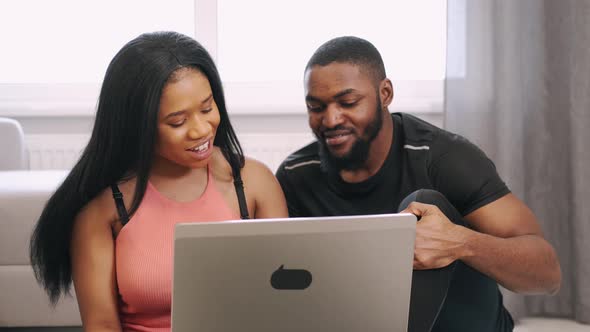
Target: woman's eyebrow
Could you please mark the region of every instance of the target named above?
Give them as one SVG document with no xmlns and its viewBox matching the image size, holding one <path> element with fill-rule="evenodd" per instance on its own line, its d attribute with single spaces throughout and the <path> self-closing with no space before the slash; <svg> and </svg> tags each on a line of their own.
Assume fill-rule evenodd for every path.
<svg viewBox="0 0 590 332">
<path fill-rule="evenodd" d="M 201 104 L 203 104 L 211 100 L 213 96 L 211 93 L 210 95 L 201 102 Z"/>
<path fill-rule="evenodd" d="M 186 112 L 187 111 L 182 110 L 180 111 L 174 112 L 167 115 L 166 116 L 164 119 L 167 119 L 175 116 L 180 115 Z"/>
</svg>

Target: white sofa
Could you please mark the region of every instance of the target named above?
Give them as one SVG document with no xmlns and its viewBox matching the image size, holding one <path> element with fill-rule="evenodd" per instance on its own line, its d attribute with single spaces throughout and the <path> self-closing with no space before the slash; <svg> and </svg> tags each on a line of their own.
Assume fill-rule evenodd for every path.
<svg viewBox="0 0 590 332">
<path fill-rule="evenodd" d="M 17 121 L 12 119 L 0 117 L 0 151 L 2 151 L 2 158 L 0 158 L 0 170 L 19 170 L 28 169 L 28 155 L 26 150 L 24 134 L 21 124 Z"/>
<path fill-rule="evenodd" d="M 55 308 L 51 307 L 45 293 L 35 280 L 28 255 L 29 238 L 32 230 L 49 196 L 65 178 L 67 171 L 0 171 L 0 327 L 39 326 L 80 326 L 81 322 L 75 297 L 70 297 L 60 301 Z"/>
</svg>

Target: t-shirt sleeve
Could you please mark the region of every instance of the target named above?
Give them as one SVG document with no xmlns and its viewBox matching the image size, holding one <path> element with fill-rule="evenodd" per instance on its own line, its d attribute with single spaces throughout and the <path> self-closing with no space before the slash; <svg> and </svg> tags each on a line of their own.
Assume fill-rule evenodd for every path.
<svg viewBox="0 0 590 332">
<path fill-rule="evenodd" d="M 429 169 L 430 177 L 436 190 L 442 193 L 457 209 L 461 214 L 465 215 L 502 197 L 511 192 L 498 174 L 494 163 L 486 156 L 484 152 L 464 138 L 459 135 L 455 135 L 446 142 L 441 154 L 434 156 Z"/>
<path fill-rule="evenodd" d="M 284 163 L 278 169 L 275 175 L 279 182 L 281 186 L 285 196 L 288 208 L 289 216 L 292 217 L 298 217 L 302 216 L 302 214 L 299 201 L 296 195 L 295 187 L 292 184 L 290 180 L 287 172 L 284 168 Z"/>
</svg>

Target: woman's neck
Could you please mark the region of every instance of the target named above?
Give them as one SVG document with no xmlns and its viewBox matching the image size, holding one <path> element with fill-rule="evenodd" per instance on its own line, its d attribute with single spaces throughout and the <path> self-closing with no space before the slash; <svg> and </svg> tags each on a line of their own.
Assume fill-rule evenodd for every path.
<svg viewBox="0 0 590 332">
<path fill-rule="evenodd" d="M 162 194 L 171 199 L 178 201 L 191 201 L 201 195 L 206 189 L 208 181 L 208 171 L 207 167 L 194 169 L 183 167 L 162 167 L 155 162 L 149 176 L 149 182 Z"/>
</svg>

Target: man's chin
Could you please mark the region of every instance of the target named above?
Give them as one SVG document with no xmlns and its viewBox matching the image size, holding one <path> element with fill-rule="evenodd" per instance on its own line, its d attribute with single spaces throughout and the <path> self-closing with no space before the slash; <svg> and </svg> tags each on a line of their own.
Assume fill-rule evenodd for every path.
<svg viewBox="0 0 590 332">
<path fill-rule="evenodd" d="M 319 156 L 322 164 L 325 169 L 329 169 L 337 171 L 346 170 L 355 170 L 361 168 L 367 159 L 369 150 L 369 143 L 358 139 L 350 146 L 329 146 L 324 142 L 320 142 Z"/>
<path fill-rule="evenodd" d="M 326 147 L 326 154 L 330 159 L 334 159 L 341 160 L 339 159 L 345 160 L 350 153 L 350 149 L 345 150 L 343 149 L 333 149 L 329 147 Z"/>
<path fill-rule="evenodd" d="M 324 149 L 320 149 L 320 157 L 321 163 L 325 169 L 336 171 L 347 170 L 353 170 L 359 168 L 362 163 L 357 160 L 351 159 L 349 153 L 341 153 L 343 152 L 336 153 L 329 150 L 329 148 L 324 146 Z"/>
</svg>

